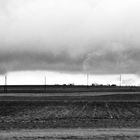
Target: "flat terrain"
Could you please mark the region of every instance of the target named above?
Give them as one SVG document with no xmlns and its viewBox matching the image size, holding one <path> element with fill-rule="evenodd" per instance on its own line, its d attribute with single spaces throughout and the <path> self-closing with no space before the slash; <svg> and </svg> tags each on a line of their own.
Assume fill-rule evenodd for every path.
<svg viewBox="0 0 140 140">
<path fill-rule="evenodd" d="M 50 85 L 42 86 L 44 85 L 29 86 L 25 85 L 21 86 L 13 86 L 7 85 L 9 86 L 0 86 L 0 101 L 63 101 L 89 101 L 94 102 L 92 101 L 99 102 L 112 102 L 110 101 L 117 102 L 136 102 L 140 101 L 140 87 L 127 87 L 107 86 L 71 86 L 65 85 L 67 86 L 59 85 Z"/>
<path fill-rule="evenodd" d="M 35 102 L 18 101 L 14 102 L 0 102 L 0 130 L 27 129 L 37 129 L 60 128 L 124 128 L 122 127 L 129 128 L 140 128 L 140 102 L 86 102 L 76 102 L 72 102 L 52 101 L 48 102 L 44 101 L 40 102 L 41 101 Z"/>
<path fill-rule="evenodd" d="M 4 93 L 6 94 L 2 93 L 0 95 L 0 101 L 25 101 L 32 102 L 34 101 L 39 102 L 44 101 L 48 102 L 52 101 L 71 102 L 140 102 L 140 92 L 86 92 L 78 93 L 80 92 L 77 92 L 73 93 L 42 93 L 38 94 L 30 93 L 26 94 L 28 93 Z"/>
<path fill-rule="evenodd" d="M 140 138 L 140 129 L 126 129 L 122 128 L 124 129 L 45 129 L 39 130 L 41 129 L 33 130 L 23 130 L 5 131 L 1 131 L 0 134 L 0 140 L 139 140 Z"/>
<path fill-rule="evenodd" d="M 39 87 L 23 86 L 17 88 L 17 86 L 13 87 L 9 86 L 5 91 L 5 87 L 1 87 L 0 92 L 0 140 L 63 140 L 103 140 L 107 139 L 112 140 L 136 140 L 140 139 L 140 88 L 130 87 L 101 88 L 85 87 L 65 87 L 61 86 L 55 87 L 49 86 L 44 89 L 44 86 Z"/>
<path fill-rule="evenodd" d="M 1 84 L 0 89 L 0 93 L 19 93 L 17 94 L 24 93 L 28 93 L 26 94 L 33 93 L 53 93 L 51 94 L 56 93 L 78 93 L 87 92 L 85 93 L 90 92 L 140 92 L 140 87 L 130 86 L 121 86 L 123 87 L 117 86 L 86 86 L 80 85 L 82 86 L 78 85 L 77 86 L 73 85 L 12 85 L 2 86 Z"/>
</svg>

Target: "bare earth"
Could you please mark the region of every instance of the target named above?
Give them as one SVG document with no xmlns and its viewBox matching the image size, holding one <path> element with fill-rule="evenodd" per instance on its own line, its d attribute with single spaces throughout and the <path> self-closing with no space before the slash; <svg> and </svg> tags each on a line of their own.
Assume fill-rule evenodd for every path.
<svg viewBox="0 0 140 140">
<path fill-rule="evenodd" d="M 128 129 L 124 128 L 118 129 L 120 128 L 101 129 L 82 129 L 79 128 L 75 129 L 41 129 L 21 130 L 17 130 L 11 131 L 13 130 L 5 131 L 1 131 L 0 134 L 0 140 L 36 140 L 34 139 L 41 140 L 65 140 L 63 139 L 70 140 L 105 140 L 103 139 L 112 140 L 139 140 L 140 138 L 140 129 Z"/>
<path fill-rule="evenodd" d="M 48 95 L 47 96 L 43 94 L 41 97 L 37 95 L 28 95 L 26 99 L 31 98 L 28 102 L 24 101 L 17 100 L 15 95 L 1 95 L 0 98 L 1 99 L 0 106 L 0 140 L 140 140 L 140 106 L 139 93 L 137 93 L 131 97 L 128 96 L 129 92 L 126 96 L 115 95 L 111 96 L 104 101 L 104 95 L 98 100 L 101 102 L 94 102 L 94 100 L 99 98 L 94 98 L 96 95 L 92 96 L 89 94 L 87 97 L 84 93 L 81 95 L 73 96 L 69 96 L 70 98 L 65 97 L 66 101 L 62 98 Z M 122 97 L 129 97 L 129 98 L 124 98 L 126 102 L 122 102 Z M 23 98 L 27 96 L 23 94 L 24 95 L 19 96 Z M 44 102 L 39 100 L 38 98 L 42 100 L 46 98 Z M 115 103 L 117 96 L 119 100 Z M 37 97 L 36 102 L 32 102 L 33 98 L 35 101 Z M 132 98 L 131 102 L 130 102 L 130 97 Z M 56 100 L 57 97 L 59 101 Z"/>
</svg>

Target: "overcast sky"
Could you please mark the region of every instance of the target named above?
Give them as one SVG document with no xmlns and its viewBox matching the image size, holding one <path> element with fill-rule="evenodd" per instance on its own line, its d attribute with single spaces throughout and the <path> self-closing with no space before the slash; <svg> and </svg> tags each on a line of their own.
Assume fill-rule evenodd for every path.
<svg viewBox="0 0 140 140">
<path fill-rule="evenodd" d="M 69 74 L 75 74 L 90 73 L 96 75 L 114 75 L 122 73 L 123 74 L 133 74 L 139 76 L 140 70 L 140 0 L 0 0 L 0 74 L 4 74 L 16 71 L 40 71 L 61 72 Z"/>
</svg>

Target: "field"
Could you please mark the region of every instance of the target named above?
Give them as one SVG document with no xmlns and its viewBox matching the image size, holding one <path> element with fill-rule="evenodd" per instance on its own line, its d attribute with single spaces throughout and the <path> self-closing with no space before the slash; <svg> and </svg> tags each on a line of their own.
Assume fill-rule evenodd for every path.
<svg viewBox="0 0 140 140">
<path fill-rule="evenodd" d="M 140 103 L 138 102 L 131 103 L 129 102 L 107 102 L 109 103 L 103 102 L 61 102 L 63 101 L 57 102 L 51 102 L 53 101 L 47 102 L 21 102 L 16 101 L 18 102 L 1 102 L 0 105 L 0 129 L 2 130 L 19 129 L 35 129 L 58 128 L 111 128 L 115 128 L 113 127 L 119 128 L 123 127 L 128 128 L 136 128 L 140 127 Z"/>
<path fill-rule="evenodd" d="M 121 86 L 123 87 L 117 86 L 91 86 L 75 85 L 77 86 L 73 85 L 12 85 L 2 86 L 1 84 L 0 89 L 0 93 L 19 93 L 17 94 L 24 93 L 53 93 L 51 94 L 56 93 L 75 93 L 80 92 L 80 93 L 84 92 L 88 93 L 86 92 L 140 92 L 140 87 L 130 86 Z"/>
<path fill-rule="evenodd" d="M 136 140 L 140 139 L 140 102 L 86 102 L 88 101 L 83 102 L 77 101 L 73 102 L 51 101 L 34 101 L 14 101 L 10 102 L 4 101 L 0 101 L 0 140 L 33 140 L 37 139 L 38 140 L 65 140 L 63 139 L 70 140 L 103 140 L 107 139 L 114 140 Z"/>
<path fill-rule="evenodd" d="M 6 92 L 2 91 L 2 87 L 1 86 L 0 103 L 0 139 L 7 140 L 35 140 L 33 139 L 42 140 L 60 140 L 64 139 L 71 140 L 98 140 L 111 139 L 115 140 L 140 139 L 140 91 L 135 89 L 131 87 L 131 91 L 127 91 L 129 87 L 122 87 L 111 90 L 110 88 L 102 89 L 97 89 L 84 87 L 85 88 L 78 91 L 77 93 L 78 88 L 83 88 L 83 87 L 73 87 L 71 92 L 71 88 L 59 89 L 62 87 L 56 87 L 54 90 L 51 86 L 46 88 L 45 92 L 41 92 L 40 88 L 30 90 L 31 87 L 26 87 L 24 88 L 19 86 L 17 91 L 15 87 L 7 87 Z M 61 89 L 64 92 L 60 93 Z M 23 91 L 26 91 L 25 94 Z M 36 91 L 35 93 L 32 91 Z"/>
<path fill-rule="evenodd" d="M 19 93 L 21 94 L 15 93 L 4 93 L 0 94 L 0 101 L 11 102 L 23 101 L 30 102 L 65 102 L 100 102 L 140 102 L 140 93 L 138 92 L 84 92 L 80 93 L 45 93 L 35 94 L 31 93 Z"/>
<path fill-rule="evenodd" d="M 0 134 L 0 140 L 139 140 L 140 138 L 140 130 L 138 129 L 100 129 L 81 129 L 77 128 L 79 129 L 43 129 L 41 130 L 37 129 L 29 130 L 21 130 L 11 131 L 5 132 L 7 131 L 1 131 Z"/>
</svg>

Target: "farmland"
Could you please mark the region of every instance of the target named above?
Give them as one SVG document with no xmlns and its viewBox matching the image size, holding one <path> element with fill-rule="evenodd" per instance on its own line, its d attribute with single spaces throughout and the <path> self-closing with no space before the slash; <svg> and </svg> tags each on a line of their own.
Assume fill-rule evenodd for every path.
<svg viewBox="0 0 140 140">
<path fill-rule="evenodd" d="M 56 93 L 74 93 L 81 92 L 79 93 L 86 92 L 140 92 L 140 87 L 130 86 L 121 86 L 123 87 L 117 86 L 86 86 L 80 85 L 82 86 L 78 85 L 9 85 L 5 86 L 1 85 L 0 88 L 0 93 L 19 93 L 17 94 L 24 93 L 53 93 L 51 94 Z"/>
<path fill-rule="evenodd" d="M 4 140 L 10 139 L 12 140 L 23 139 L 30 140 L 37 139 L 44 140 L 48 139 L 52 140 L 57 139 L 57 140 L 66 139 L 70 140 L 93 139 L 103 140 L 104 139 L 139 139 L 140 137 L 139 133 L 140 123 L 140 91 L 139 87 L 87 87 L 85 86 L 79 87 L 49 86 L 36 86 L 7 86 L 6 91 L 4 86 L 0 88 L 0 137 Z M 52 135 L 45 132 L 52 131 Z"/>
<path fill-rule="evenodd" d="M 114 127 L 118 128 L 122 127 L 135 128 L 140 127 L 140 103 L 138 102 L 134 102 L 133 104 L 128 102 L 116 102 L 118 103 L 110 102 L 107 103 L 103 102 L 99 102 L 101 103 L 95 102 L 77 102 L 73 103 L 69 102 L 54 102 L 50 101 L 52 102 L 1 102 L 0 105 L 0 128 L 1 130 L 16 129 L 30 129 L 37 128 L 35 129 L 57 128 L 109 128 Z"/>
<path fill-rule="evenodd" d="M 140 102 L 93 102 L 83 101 L 85 102 L 77 101 L 72 102 L 66 101 L 68 102 L 58 101 L 32 101 L 8 101 L 0 101 L 0 140 L 32 140 L 36 139 L 41 140 L 60 140 L 64 139 L 71 140 L 102 140 L 106 139 L 123 140 L 123 139 L 127 140 L 136 140 L 140 138 L 140 128 L 139 130 L 140 124 Z"/>
<path fill-rule="evenodd" d="M 61 85 L 50 85 L 43 86 L 45 85 L 27 86 L 13 86 L 7 85 L 9 86 L 0 86 L 0 101 L 63 101 L 81 101 L 81 102 L 85 101 L 90 102 L 88 101 L 95 102 L 112 102 L 110 101 L 117 102 L 139 102 L 140 100 L 140 87 L 120 87 L 114 86 L 116 87 L 108 86 L 81 86 L 65 85 L 67 86 Z"/>
<path fill-rule="evenodd" d="M 30 129 L 37 128 L 35 129 L 58 128 L 95 128 L 126 127 L 140 127 L 140 96 L 139 87 L 104 87 L 98 88 L 100 87 L 72 86 L 49 86 L 45 87 L 47 92 L 38 93 L 45 88 L 42 86 L 7 86 L 6 92 L 3 91 L 5 87 L 1 87 L 0 92 L 1 90 L 0 99 L 0 130 L 19 129 Z M 62 90 L 62 93 L 59 92 Z"/>
<path fill-rule="evenodd" d="M 40 129 L 26 130 L 17 130 L 11 131 L 5 132 L 7 131 L 1 131 L 0 134 L 0 140 L 139 140 L 140 138 L 140 130 L 138 129 L 127 129 L 129 128 L 118 129 L 112 128 L 114 129 L 83 129 L 77 128 L 79 129 L 46 129 L 38 130 Z"/>
</svg>

